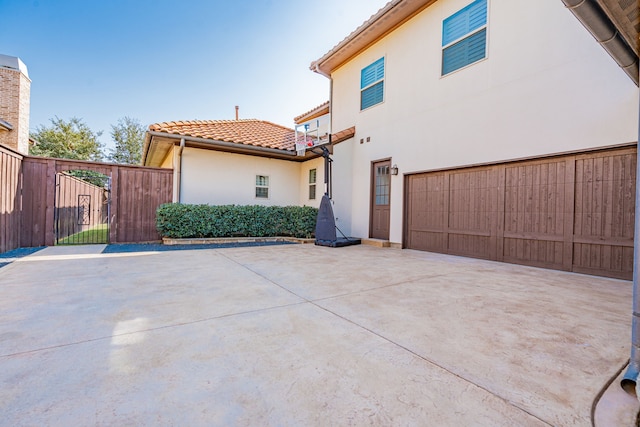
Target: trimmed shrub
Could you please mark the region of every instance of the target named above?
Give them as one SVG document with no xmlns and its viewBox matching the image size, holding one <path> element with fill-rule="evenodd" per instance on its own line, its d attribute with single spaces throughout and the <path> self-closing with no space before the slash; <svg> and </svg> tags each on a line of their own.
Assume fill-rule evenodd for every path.
<svg viewBox="0 0 640 427">
<path fill-rule="evenodd" d="M 311 238 L 314 234 L 318 209 L 306 206 L 272 206 L 250 205 L 245 206 L 235 205 L 199 205 L 170 203 L 161 205 L 156 212 L 156 228 L 162 237 L 175 238 L 241 237 L 261 237 L 288 236 L 302 238 Z"/>
</svg>

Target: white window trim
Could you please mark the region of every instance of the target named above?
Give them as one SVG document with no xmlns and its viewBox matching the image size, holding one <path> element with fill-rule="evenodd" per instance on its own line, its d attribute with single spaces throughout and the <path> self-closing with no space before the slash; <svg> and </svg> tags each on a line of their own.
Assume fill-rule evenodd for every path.
<svg viewBox="0 0 640 427">
<path fill-rule="evenodd" d="M 479 60 L 464 66 L 445 74 L 440 73 L 440 79 L 446 77 L 485 61 L 489 59 L 490 33 L 488 29 L 491 15 L 491 0 L 487 0 L 487 9 L 486 24 L 467 34 L 449 43 L 441 48 L 441 59 L 443 58 L 445 49 L 475 34 L 483 29 L 486 29 L 485 52 L 485 57 Z M 442 33 L 442 28 L 444 25 L 444 21 L 462 9 L 462 8 L 450 14 L 441 21 L 441 35 Z"/>
<path fill-rule="evenodd" d="M 307 194 L 309 197 L 310 189 L 313 186 L 315 188 L 314 193 L 314 198 L 308 197 L 308 200 L 316 200 L 317 198 L 317 168 L 313 168 L 308 170 L 308 194 Z M 311 182 L 311 171 L 314 170 L 315 172 L 315 178 L 313 182 Z"/>
<path fill-rule="evenodd" d="M 270 188 L 270 176 L 265 174 L 257 174 L 255 175 L 254 184 L 254 199 L 263 200 L 269 200 L 271 195 Z M 267 197 L 261 197 L 256 194 L 258 188 L 266 188 L 267 190 Z M 258 182 L 258 177 L 266 177 L 267 179 L 267 185 L 258 185 L 257 180 Z"/>
</svg>

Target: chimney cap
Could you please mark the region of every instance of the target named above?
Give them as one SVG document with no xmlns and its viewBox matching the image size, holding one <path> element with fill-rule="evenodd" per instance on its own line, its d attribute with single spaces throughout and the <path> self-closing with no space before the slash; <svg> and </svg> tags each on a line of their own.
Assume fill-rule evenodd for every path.
<svg viewBox="0 0 640 427">
<path fill-rule="evenodd" d="M 28 71 L 26 65 L 18 58 L 0 54 L 0 68 L 6 68 L 13 69 L 19 71 L 23 74 L 28 78 Z"/>
</svg>

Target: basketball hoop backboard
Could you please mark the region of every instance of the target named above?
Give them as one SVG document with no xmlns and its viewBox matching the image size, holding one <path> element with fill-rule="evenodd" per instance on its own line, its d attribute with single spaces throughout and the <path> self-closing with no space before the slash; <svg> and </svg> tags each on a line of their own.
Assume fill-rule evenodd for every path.
<svg viewBox="0 0 640 427">
<path fill-rule="evenodd" d="M 295 137 L 296 151 L 298 156 L 304 156 L 307 150 L 311 149 L 318 146 L 328 144 L 330 141 L 330 115 L 327 114 L 296 125 L 295 128 Z"/>
</svg>

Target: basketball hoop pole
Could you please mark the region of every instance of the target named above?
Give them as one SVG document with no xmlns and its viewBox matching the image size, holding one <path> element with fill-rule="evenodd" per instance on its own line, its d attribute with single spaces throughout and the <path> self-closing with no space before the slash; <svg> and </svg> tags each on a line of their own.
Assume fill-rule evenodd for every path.
<svg viewBox="0 0 640 427">
<path fill-rule="evenodd" d="M 324 173 L 325 193 L 330 199 L 332 196 L 332 164 L 333 160 L 330 157 L 329 151 L 326 146 L 312 147 L 314 148 L 320 148 L 322 151 L 322 155 L 324 159 Z"/>
</svg>

